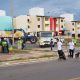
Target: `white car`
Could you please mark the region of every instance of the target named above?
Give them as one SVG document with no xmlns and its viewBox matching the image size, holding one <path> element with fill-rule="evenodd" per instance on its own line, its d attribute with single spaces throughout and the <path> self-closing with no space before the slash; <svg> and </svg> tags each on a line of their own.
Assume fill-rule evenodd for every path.
<svg viewBox="0 0 80 80">
<path fill-rule="evenodd" d="M 39 46 L 42 47 L 40 46 L 50 45 L 51 39 L 53 40 L 53 45 L 58 41 L 54 38 L 53 37 L 53 32 L 47 31 L 42 31 L 41 33 L 40 31 L 39 42 Z"/>
</svg>

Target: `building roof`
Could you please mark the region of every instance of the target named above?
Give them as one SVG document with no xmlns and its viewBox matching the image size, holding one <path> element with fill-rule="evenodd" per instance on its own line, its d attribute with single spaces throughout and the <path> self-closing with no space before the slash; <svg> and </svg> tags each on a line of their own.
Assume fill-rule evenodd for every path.
<svg viewBox="0 0 80 80">
<path fill-rule="evenodd" d="M 73 22 L 80 22 L 80 21 L 70 21 Z"/>
<path fill-rule="evenodd" d="M 55 18 L 60 18 L 64 19 L 64 17 L 52 17 Z"/>
</svg>

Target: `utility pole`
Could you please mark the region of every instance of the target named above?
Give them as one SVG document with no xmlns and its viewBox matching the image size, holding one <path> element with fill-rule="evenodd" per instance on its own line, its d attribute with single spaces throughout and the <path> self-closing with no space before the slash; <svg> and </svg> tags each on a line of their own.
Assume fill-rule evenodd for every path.
<svg viewBox="0 0 80 80">
<path fill-rule="evenodd" d="M 10 12 L 12 19 L 12 35 L 13 47 L 14 45 L 14 29 L 13 18 L 14 7 L 13 4 L 13 0 L 10 0 Z"/>
</svg>

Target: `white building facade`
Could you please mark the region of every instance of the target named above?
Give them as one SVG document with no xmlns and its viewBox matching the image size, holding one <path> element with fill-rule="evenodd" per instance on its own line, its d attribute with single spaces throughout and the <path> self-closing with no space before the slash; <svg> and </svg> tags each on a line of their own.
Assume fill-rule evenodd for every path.
<svg viewBox="0 0 80 80">
<path fill-rule="evenodd" d="M 12 23 L 14 23 L 14 27 L 17 29 L 22 29 L 26 32 L 27 32 L 28 26 L 27 20 L 27 16 L 25 15 L 19 15 L 21 16 L 16 16 L 18 17 L 14 18 L 14 22 Z"/>
<path fill-rule="evenodd" d="M 44 16 L 44 8 L 35 7 L 30 9 L 29 10 L 29 15 L 34 16 Z"/>
</svg>

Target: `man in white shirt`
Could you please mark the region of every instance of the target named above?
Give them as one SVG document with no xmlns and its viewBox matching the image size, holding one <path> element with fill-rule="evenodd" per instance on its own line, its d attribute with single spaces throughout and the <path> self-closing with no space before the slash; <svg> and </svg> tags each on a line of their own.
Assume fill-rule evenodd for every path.
<svg viewBox="0 0 80 80">
<path fill-rule="evenodd" d="M 57 41 L 58 52 L 59 58 L 60 59 L 66 60 L 65 54 L 64 53 L 62 49 L 62 42 L 58 39 L 57 38 L 58 43 Z"/>
<path fill-rule="evenodd" d="M 57 45 L 59 58 L 60 60 L 61 58 L 62 54 L 61 56 L 62 52 L 62 44 L 60 40 L 58 39 L 57 38 L 58 43 L 57 41 Z"/>
<path fill-rule="evenodd" d="M 69 43 L 69 48 L 70 58 L 73 58 L 74 50 L 74 42 L 71 40 Z"/>
</svg>

